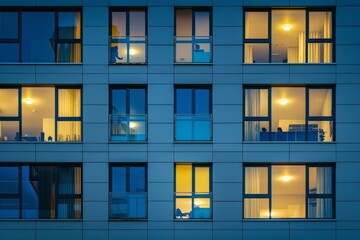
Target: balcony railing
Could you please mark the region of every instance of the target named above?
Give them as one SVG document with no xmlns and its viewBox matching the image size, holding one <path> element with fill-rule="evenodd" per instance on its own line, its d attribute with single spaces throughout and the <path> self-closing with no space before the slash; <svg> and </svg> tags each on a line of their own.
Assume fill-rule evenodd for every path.
<svg viewBox="0 0 360 240">
<path fill-rule="evenodd" d="M 109 141 L 147 141 L 147 114 L 135 115 L 127 115 L 109 114 Z"/>
<path fill-rule="evenodd" d="M 109 40 L 109 63 L 114 64 L 145 64 L 147 61 L 147 36 L 119 36 L 115 37 L 110 35 Z"/>
<path fill-rule="evenodd" d="M 184 114 L 175 114 L 175 141 L 212 141 L 212 114 L 197 114 L 193 115 L 189 114 L 190 115 Z"/>
<path fill-rule="evenodd" d="M 212 63 L 212 36 L 175 36 L 175 63 Z"/>
<path fill-rule="evenodd" d="M 208 219 L 212 218 L 212 192 L 175 192 L 176 205 L 175 208 L 175 218 L 180 219 Z"/>
<path fill-rule="evenodd" d="M 147 192 L 131 192 L 127 193 L 113 192 L 109 192 L 109 219 L 147 219 Z"/>
</svg>

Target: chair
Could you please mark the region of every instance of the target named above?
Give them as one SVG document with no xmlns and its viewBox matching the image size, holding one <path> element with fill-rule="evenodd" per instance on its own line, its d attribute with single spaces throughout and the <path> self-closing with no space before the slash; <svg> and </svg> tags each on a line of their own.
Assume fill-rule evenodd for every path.
<svg viewBox="0 0 360 240">
<path fill-rule="evenodd" d="M 187 214 L 183 213 L 178 207 L 176 210 L 176 218 L 184 218 L 182 217 L 187 216 Z"/>
</svg>

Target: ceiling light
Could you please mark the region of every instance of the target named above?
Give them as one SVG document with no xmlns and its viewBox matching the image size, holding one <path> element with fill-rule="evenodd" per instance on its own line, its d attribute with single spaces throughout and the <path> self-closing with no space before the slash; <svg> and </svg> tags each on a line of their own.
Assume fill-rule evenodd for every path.
<svg viewBox="0 0 360 240">
<path fill-rule="evenodd" d="M 135 55 L 136 54 L 136 50 L 132 49 L 130 49 L 129 52 L 130 55 Z"/>
<path fill-rule="evenodd" d="M 284 31 L 288 31 L 292 29 L 292 25 L 288 24 L 284 24 L 282 27 Z"/>
<path fill-rule="evenodd" d="M 289 176 L 282 176 L 280 179 L 285 182 L 287 182 L 291 180 L 293 178 Z"/>
<path fill-rule="evenodd" d="M 25 98 L 24 101 L 26 104 L 33 104 L 34 100 L 31 98 Z"/>
<path fill-rule="evenodd" d="M 279 103 L 282 105 L 286 105 L 288 103 L 288 99 L 284 98 L 283 98 L 279 100 Z"/>
<path fill-rule="evenodd" d="M 130 122 L 129 125 L 130 128 L 135 128 L 136 127 L 136 123 L 132 122 Z"/>
</svg>

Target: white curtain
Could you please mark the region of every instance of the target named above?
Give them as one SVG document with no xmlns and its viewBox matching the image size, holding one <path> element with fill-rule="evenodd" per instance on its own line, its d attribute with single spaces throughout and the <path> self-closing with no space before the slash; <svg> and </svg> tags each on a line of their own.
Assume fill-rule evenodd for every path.
<svg viewBox="0 0 360 240">
<path fill-rule="evenodd" d="M 245 57 L 244 62 L 247 63 L 253 63 L 253 46 L 248 45 L 250 44 L 245 44 L 245 50 L 244 59 Z"/>
<path fill-rule="evenodd" d="M 261 89 L 248 89 L 250 90 L 245 90 L 247 91 L 245 96 L 246 96 L 245 102 L 246 106 L 246 112 L 247 116 L 260 116 L 260 93 Z M 260 139 L 260 134 L 259 136 L 260 130 L 260 123 L 257 121 L 247 121 L 245 125 L 245 140 L 248 141 L 259 141 Z"/>
<path fill-rule="evenodd" d="M 331 194 L 332 190 L 332 168 L 330 167 L 317 167 L 316 172 L 316 192 L 319 194 Z M 320 198 L 316 199 L 316 218 L 331 218 L 332 216 L 332 200 L 330 199 L 323 198 Z"/>
<path fill-rule="evenodd" d="M 299 61 L 299 48 L 297 47 L 288 47 L 287 52 L 288 59 L 288 63 L 298 63 Z"/>
<path fill-rule="evenodd" d="M 310 43 L 308 46 L 308 62 L 311 63 L 317 63 L 321 62 L 320 53 L 320 43 Z M 310 32 L 309 34 L 309 38 L 312 39 L 316 39 L 320 37 L 320 33 L 318 32 Z"/>
<path fill-rule="evenodd" d="M 260 173 L 260 169 L 256 167 L 246 167 L 245 170 L 245 193 L 248 194 L 260 194 L 260 184 L 261 178 Z M 245 210 L 244 208 L 246 218 L 260 218 L 260 199 L 253 199 L 249 198 L 244 202 L 245 206 Z"/>
<path fill-rule="evenodd" d="M 298 62 L 301 63 L 305 63 L 306 57 L 305 58 L 306 54 L 306 36 L 305 32 L 299 32 L 299 47 Z"/>
<path fill-rule="evenodd" d="M 331 39 L 332 35 L 332 24 L 331 20 L 332 20 L 331 16 L 331 12 L 325 12 L 324 23 L 324 38 L 327 39 Z M 332 57 L 331 44 L 329 43 L 324 43 L 324 63 L 328 63 L 332 62 Z"/>
</svg>

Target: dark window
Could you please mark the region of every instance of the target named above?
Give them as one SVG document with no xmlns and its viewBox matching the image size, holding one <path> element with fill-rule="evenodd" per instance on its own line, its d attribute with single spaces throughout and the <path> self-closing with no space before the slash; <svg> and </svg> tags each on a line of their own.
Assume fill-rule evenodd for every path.
<svg viewBox="0 0 360 240">
<path fill-rule="evenodd" d="M 282 87 L 250 87 L 244 86 L 244 141 L 307 141 L 330 142 L 335 140 L 334 132 L 335 100 L 334 88 L 332 86 Z"/>
<path fill-rule="evenodd" d="M 82 169 L 80 165 L 71 164 L 57 165 L 43 165 L 23 164 L 19 165 L 0 166 L 0 218 L 31 219 L 82 219 Z"/>
<path fill-rule="evenodd" d="M 147 170 L 146 165 L 140 164 L 136 165 L 114 165 L 110 167 L 111 184 L 110 185 L 110 211 L 109 209 L 111 219 L 143 219 L 147 218 Z"/>
<path fill-rule="evenodd" d="M 267 219 L 290 218 L 311 218 L 330 219 L 335 217 L 334 204 L 334 166 L 324 164 L 290 165 L 260 165 L 248 165 L 244 166 L 244 218 L 263 218 Z"/>
<path fill-rule="evenodd" d="M 147 102 L 146 87 L 112 87 L 110 90 L 110 122 L 109 126 L 110 140 L 115 141 L 147 141 Z"/>
<path fill-rule="evenodd" d="M 55 11 L 45 11 L 18 11 L 0 12 L 0 48 L 1 52 L 7 54 L 1 54 L 0 58 L 0 62 L 19 62 L 42 63 L 50 63 L 54 62 L 63 63 L 80 63 L 82 58 L 81 15 L 81 11 L 63 11 L 59 10 Z"/>
<path fill-rule="evenodd" d="M 185 87 L 179 86 L 175 88 L 175 141 L 208 141 L 212 140 L 212 114 L 211 91 L 211 87 Z"/>
<path fill-rule="evenodd" d="M 133 63 L 138 64 L 147 62 L 147 38 L 146 19 L 147 17 L 145 9 L 130 8 L 132 9 L 112 9 L 110 12 L 111 15 L 110 20 L 110 38 L 109 63 L 121 63 L 126 64 Z"/>
<path fill-rule="evenodd" d="M 335 48 L 334 39 L 334 15 L 332 10 L 326 9 L 247 9 L 246 8 L 244 16 L 245 27 L 244 28 L 244 63 L 266 63 L 270 62 L 281 63 L 330 63 L 335 61 L 334 52 Z"/>
</svg>

